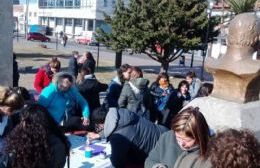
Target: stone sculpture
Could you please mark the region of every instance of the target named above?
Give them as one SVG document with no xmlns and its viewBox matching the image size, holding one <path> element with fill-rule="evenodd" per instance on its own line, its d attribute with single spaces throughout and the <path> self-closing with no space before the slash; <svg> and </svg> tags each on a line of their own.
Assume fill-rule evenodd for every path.
<svg viewBox="0 0 260 168">
<path fill-rule="evenodd" d="M 240 103 L 245 103 L 259 100 L 260 82 L 260 60 L 253 60 L 253 54 L 259 49 L 260 29 L 260 23 L 254 13 L 244 13 L 236 16 L 230 23 L 229 27 L 229 31 L 227 39 L 227 52 L 222 58 L 216 59 L 209 57 L 206 60 L 206 70 L 213 74 L 214 80 L 214 88 L 212 96 L 226 100 L 232 101 Z"/>
</svg>

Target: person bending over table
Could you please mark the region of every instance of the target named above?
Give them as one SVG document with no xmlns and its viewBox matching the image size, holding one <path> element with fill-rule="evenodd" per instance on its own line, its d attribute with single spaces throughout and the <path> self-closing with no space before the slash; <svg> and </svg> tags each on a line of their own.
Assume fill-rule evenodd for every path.
<svg viewBox="0 0 260 168">
<path fill-rule="evenodd" d="M 162 134 L 168 130 L 166 127 L 159 125 L 153 123 L 144 118 L 139 116 L 135 113 L 123 108 L 109 108 L 109 110 L 100 107 L 95 109 L 92 116 L 93 120 L 99 128 L 104 128 L 103 132 L 103 136 L 109 140 L 111 145 L 112 153 L 110 159 L 113 166 L 117 168 L 119 167 L 121 168 L 131 166 L 143 165 L 146 157 L 147 157 L 149 152 L 152 150 L 160 136 Z M 100 135 L 92 133 L 89 133 L 88 136 L 92 139 L 100 137 Z"/>
</svg>

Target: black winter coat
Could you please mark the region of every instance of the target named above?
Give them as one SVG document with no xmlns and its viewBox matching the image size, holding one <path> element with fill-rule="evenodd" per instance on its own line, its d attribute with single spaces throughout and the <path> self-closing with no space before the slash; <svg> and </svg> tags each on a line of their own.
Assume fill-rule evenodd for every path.
<svg viewBox="0 0 260 168">
<path fill-rule="evenodd" d="M 85 80 L 80 84 L 77 85 L 77 87 L 82 96 L 85 98 L 88 103 L 90 111 L 90 114 L 95 108 L 100 107 L 99 93 L 102 92 L 107 91 L 105 90 L 109 87 L 107 86 L 109 85 L 101 83 L 92 75 L 88 77 L 90 78 L 83 79 Z"/>
<path fill-rule="evenodd" d="M 161 134 L 167 131 L 168 129 L 162 126 L 155 124 L 144 118 L 139 116 L 135 113 L 131 112 L 126 109 L 118 109 L 114 108 L 108 112 L 105 123 L 104 130 L 105 136 L 110 140 L 112 150 L 111 161 L 114 167 L 121 168 L 125 167 L 127 163 L 130 164 L 143 164 L 145 160 L 149 153 L 154 147 Z"/>
</svg>

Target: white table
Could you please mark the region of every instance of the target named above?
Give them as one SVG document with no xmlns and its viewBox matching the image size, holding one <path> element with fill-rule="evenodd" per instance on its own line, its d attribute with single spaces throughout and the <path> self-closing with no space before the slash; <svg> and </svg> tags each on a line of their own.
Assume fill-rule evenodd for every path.
<svg viewBox="0 0 260 168">
<path fill-rule="evenodd" d="M 67 135 L 68 138 L 71 143 L 70 162 L 70 168 L 108 168 L 112 167 L 109 157 L 111 154 L 111 148 L 110 144 L 105 142 L 106 141 L 97 141 L 93 143 L 96 145 L 103 146 L 105 147 L 104 151 L 106 152 L 107 156 L 105 159 L 100 157 L 99 155 L 93 156 L 90 158 L 86 158 L 84 154 L 84 150 L 82 150 L 82 146 L 84 146 L 86 142 L 86 139 L 87 138 L 74 135 Z M 67 162 L 66 164 L 64 168 L 67 168 Z"/>
</svg>

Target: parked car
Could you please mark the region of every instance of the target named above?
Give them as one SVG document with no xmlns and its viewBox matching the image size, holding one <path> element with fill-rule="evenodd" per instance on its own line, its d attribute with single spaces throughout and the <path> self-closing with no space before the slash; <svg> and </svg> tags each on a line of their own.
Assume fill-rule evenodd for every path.
<svg viewBox="0 0 260 168">
<path fill-rule="evenodd" d="M 99 43 L 95 40 L 94 33 L 91 31 L 82 31 L 84 32 L 79 33 L 81 34 L 75 35 L 75 42 L 79 44 L 83 44 L 93 46 L 97 46 L 98 44 Z"/>
<path fill-rule="evenodd" d="M 33 32 L 29 32 L 31 33 L 28 33 L 27 40 L 38 40 L 44 42 L 50 42 L 50 38 L 49 38 L 46 36 L 40 33 Z"/>
</svg>

